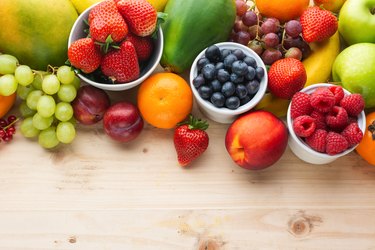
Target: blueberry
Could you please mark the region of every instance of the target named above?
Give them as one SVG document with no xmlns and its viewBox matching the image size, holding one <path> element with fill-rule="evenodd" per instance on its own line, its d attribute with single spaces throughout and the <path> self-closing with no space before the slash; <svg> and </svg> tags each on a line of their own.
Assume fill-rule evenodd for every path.
<svg viewBox="0 0 375 250">
<path fill-rule="evenodd" d="M 193 80 L 193 84 L 195 88 L 198 88 L 204 84 L 205 84 L 205 80 L 202 74 L 200 74 L 196 76 Z"/>
<path fill-rule="evenodd" d="M 254 58 L 250 56 L 246 56 L 243 60 L 248 66 L 252 66 L 250 67 L 256 68 L 257 64 L 255 59 Z"/>
<path fill-rule="evenodd" d="M 224 69 L 219 69 L 217 72 L 217 76 L 216 76 L 219 81 L 223 83 L 229 80 L 230 78 L 230 74 Z"/>
<path fill-rule="evenodd" d="M 240 105 L 240 99 L 236 96 L 232 96 L 228 98 L 227 98 L 225 102 L 225 106 L 229 109 L 233 109 L 231 110 L 237 109 Z"/>
<path fill-rule="evenodd" d="M 236 95 L 241 99 L 246 97 L 244 96 L 247 96 L 248 92 L 246 86 L 242 84 L 238 84 L 236 87 L 236 92 L 235 90 Z"/>
<path fill-rule="evenodd" d="M 211 87 L 207 85 L 201 85 L 203 86 L 199 87 L 198 92 L 200 96 L 204 99 L 209 99 L 213 91 Z"/>
<path fill-rule="evenodd" d="M 216 74 L 216 70 L 214 64 L 210 63 L 208 64 L 206 64 L 202 69 L 202 73 L 205 79 L 208 80 L 212 80 L 214 79 Z"/>
<path fill-rule="evenodd" d="M 198 71 L 202 70 L 202 68 L 207 64 L 211 62 L 205 57 L 201 57 L 203 58 L 198 59 L 197 63 L 197 67 Z"/>
<path fill-rule="evenodd" d="M 233 73 L 231 74 L 230 75 L 230 81 L 237 84 L 239 83 L 243 83 L 244 81 L 244 77 L 242 76 L 238 76 L 237 74 Z"/>
<path fill-rule="evenodd" d="M 248 69 L 247 75 L 246 73 L 245 78 L 245 79 L 250 81 L 254 79 L 256 75 L 256 72 L 254 68 L 250 66 L 249 65 L 247 69 Z"/>
<path fill-rule="evenodd" d="M 214 93 L 215 92 L 221 91 L 222 85 L 219 80 L 215 79 L 213 80 L 209 83 L 209 87 L 210 85 Z"/>
<path fill-rule="evenodd" d="M 240 99 L 240 105 L 243 105 L 249 102 L 253 97 L 254 96 L 250 96 L 248 95 L 244 97 L 245 98 Z"/>
<path fill-rule="evenodd" d="M 220 92 L 214 92 L 212 95 L 210 100 L 212 104 L 216 107 L 223 107 L 225 103 L 226 99 L 224 95 Z"/>
<path fill-rule="evenodd" d="M 231 50 L 229 49 L 222 49 L 221 52 L 221 60 L 223 61 L 225 57 L 229 55 L 230 53 L 231 55 Z"/>
<path fill-rule="evenodd" d="M 236 89 L 235 84 L 232 82 L 228 82 L 230 81 L 226 82 L 222 85 L 221 91 L 224 95 L 224 96 L 228 97 L 233 95 L 235 93 Z"/>
<path fill-rule="evenodd" d="M 246 85 L 246 89 L 247 87 L 248 94 L 253 95 L 251 94 L 256 94 L 259 89 L 260 84 L 259 81 L 255 80 L 251 80 L 253 81 L 249 81 Z"/>
<path fill-rule="evenodd" d="M 215 45 L 211 45 L 206 49 L 205 54 L 206 58 L 210 60 L 212 62 L 216 62 L 220 61 L 221 57 L 221 53 L 219 47 Z"/>
<path fill-rule="evenodd" d="M 259 81 L 261 81 L 264 76 L 265 73 L 263 68 L 261 67 L 257 67 L 256 70 L 256 76 Z"/>
<path fill-rule="evenodd" d="M 232 49 L 232 54 L 234 54 L 237 58 L 239 60 L 243 60 L 245 57 L 246 56 L 244 52 L 240 49 L 234 49 L 233 51 Z"/>
<path fill-rule="evenodd" d="M 224 63 L 222 62 L 217 62 L 215 65 L 215 69 L 217 70 L 224 69 Z"/>
<path fill-rule="evenodd" d="M 223 62 L 224 64 L 225 69 L 230 70 L 231 70 L 232 64 L 237 60 L 238 60 L 236 56 L 232 54 L 229 54 L 229 55 L 225 57 Z"/>
<path fill-rule="evenodd" d="M 232 67 L 232 72 L 240 76 L 242 76 L 246 75 L 248 71 L 248 67 L 247 64 L 240 60 L 236 60 L 238 61 L 233 62 Z"/>
</svg>

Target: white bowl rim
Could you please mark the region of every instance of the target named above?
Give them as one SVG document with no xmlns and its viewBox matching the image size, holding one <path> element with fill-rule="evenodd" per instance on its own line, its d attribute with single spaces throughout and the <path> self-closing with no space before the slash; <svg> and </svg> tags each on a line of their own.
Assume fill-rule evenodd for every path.
<svg viewBox="0 0 375 250">
<path fill-rule="evenodd" d="M 220 108 L 216 107 L 210 102 L 200 97 L 197 90 L 193 84 L 193 80 L 197 72 L 196 67 L 197 61 L 202 57 L 205 52 L 206 48 L 201 51 L 194 60 L 190 70 L 190 85 L 195 97 L 196 97 L 197 101 L 207 109 L 212 112 L 219 113 L 225 115 L 238 115 L 248 111 L 261 101 L 267 89 L 268 82 L 268 78 L 267 69 L 264 63 L 258 55 L 252 50 L 246 46 L 238 43 L 232 42 L 222 42 L 220 43 L 211 44 L 217 46 L 220 48 L 230 48 L 232 49 L 239 48 L 246 51 L 246 54 L 250 54 L 256 61 L 258 66 L 264 68 L 264 75 L 262 80 L 260 83 L 260 87 L 258 91 L 252 99 L 247 103 L 238 107 L 237 109 L 232 110 L 225 107 Z"/>
<path fill-rule="evenodd" d="M 305 150 L 310 153 L 316 156 L 316 157 L 328 159 L 336 159 L 349 153 L 354 150 L 356 146 L 354 146 L 338 154 L 333 155 L 329 155 L 325 153 L 321 153 L 314 150 L 310 147 L 304 142 L 296 135 L 293 129 L 291 116 L 290 112 L 291 102 L 290 103 L 287 112 L 287 122 L 288 128 L 290 135 L 297 143 L 300 146 Z M 336 86 L 336 85 L 328 83 L 318 83 L 307 86 L 300 91 L 301 92 L 308 93 L 315 89 L 319 87 L 323 87 Z M 365 115 L 364 111 L 362 111 L 359 116 L 358 120 L 358 124 L 363 133 L 365 132 L 366 126 L 366 122 Z M 347 95 L 352 93 L 344 88 L 343 87 L 344 93 Z M 360 119 L 362 122 L 362 124 L 360 124 Z"/>
<path fill-rule="evenodd" d="M 89 84 L 99 88 L 111 91 L 120 91 L 129 89 L 139 85 L 141 83 L 148 77 L 153 73 L 158 66 L 161 59 L 163 53 L 164 41 L 164 36 L 161 28 L 159 25 L 158 32 L 158 40 L 160 40 L 160 48 L 161 48 L 155 58 L 158 63 L 154 63 L 154 65 L 140 77 L 130 82 L 124 83 L 120 83 L 108 84 L 104 83 L 96 82 L 86 77 L 82 74 L 77 74 L 80 79 Z M 88 17 L 89 13 L 92 8 L 101 3 L 95 3 L 83 11 L 76 20 L 73 25 L 68 39 L 68 48 L 71 44 L 73 39 L 73 32 L 82 20 L 81 20 L 84 16 Z"/>
</svg>

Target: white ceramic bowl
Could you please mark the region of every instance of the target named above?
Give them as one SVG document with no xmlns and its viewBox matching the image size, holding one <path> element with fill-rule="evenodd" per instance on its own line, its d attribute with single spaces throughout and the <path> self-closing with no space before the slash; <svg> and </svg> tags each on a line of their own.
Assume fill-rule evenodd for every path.
<svg viewBox="0 0 375 250">
<path fill-rule="evenodd" d="M 201 98 L 197 90 L 193 84 L 193 80 L 197 75 L 198 72 L 197 67 L 197 62 L 204 54 L 206 49 L 200 52 L 194 61 L 191 67 L 190 74 L 190 85 L 195 99 L 197 103 L 199 108 L 204 115 L 210 119 L 220 123 L 232 123 L 239 115 L 244 113 L 250 110 L 260 102 L 264 95 L 267 89 L 268 79 L 266 66 L 258 55 L 254 51 L 247 47 L 238 43 L 230 42 L 223 42 L 215 44 L 221 49 L 241 49 L 245 54 L 254 58 L 258 66 L 263 68 L 265 73 L 263 79 L 261 80 L 259 89 L 255 96 L 247 103 L 241 106 L 234 110 L 229 109 L 224 107 L 220 108 L 216 107 L 209 101 Z"/>
<path fill-rule="evenodd" d="M 162 55 L 163 49 L 163 33 L 160 27 L 158 30 L 158 36 L 154 44 L 154 49 L 153 53 L 150 58 L 148 64 L 141 70 L 139 78 L 133 81 L 125 83 L 111 84 L 100 82 L 94 81 L 82 74 L 78 74 L 81 80 L 89 84 L 101 89 L 113 91 L 120 91 L 129 89 L 134 87 L 138 85 L 143 82 L 146 78 L 152 74 L 158 65 L 160 61 Z M 88 20 L 89 13 L 92 8 L 99 3 L 96 3 L 81 13 L 75 22 L 71 30 L 70 35 L 68 41 L 68 46 L 80 38 L 86 37 L 88 35 L 83 31 L 88 27 L 83 20 Z"/>
<path fill-rule="evenodd" d="M 287 113 L 287 123 L 290 136 L 289 135 L 288 144 L 292 151 L 297 157 L 306 162 L 314 164 L 327 164 L 349 153 L 354 150 L 356 146 L 350 148 L 341 153 L 334 155 L 330 155 L 323 153 L 318 152 L 314 150 L 305 143 L 300 137 L 296 135 L 293 129 L 292 123 L 293 123 L 290 112 L 290 104 Z M 310 94 L 314 92 L 316 88 L 321 87 L 325 87 L 332 86 L 332 84 L 322 83 L 314 84 L 307 87 L 300 91 Z M 364 133 L 366 128 L 366 123 L 365 114 L 363 110 L 358 117 L 358 126 Z M 345 96 L 351 93 L 344 89 Z"/>
</svg>

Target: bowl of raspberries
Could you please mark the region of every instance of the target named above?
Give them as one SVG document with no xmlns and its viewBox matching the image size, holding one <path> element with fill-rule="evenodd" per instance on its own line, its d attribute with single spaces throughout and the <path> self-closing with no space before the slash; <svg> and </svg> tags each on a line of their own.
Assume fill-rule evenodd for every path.
<svg viewBox="0 0 375 250">
<path fill-rule="evenodd" d="M 259 56 L 254 51 L 243 45 L 231 42 L 222 42 L 210 46 L 201 51 L 195 59 L 191 67 L 190 74 L 190 83 L 194 97 L 202 113 L 210 119 L 220 123 L 230 123 L 234 121 L 237 116 L 250 110 L 260 102 L 266 92 L 268 81 L 267 70 L 265 65 Z"/>
<path fill-rule="evenodd" d="M 154 7 L 146 0 L 135 1 L 119 0 L 105 0 L 93 5 L 81 13 L 72 27 L 68 41 L 68 59 L 70 64 L 76 71 L 78 76 L 85 82 L 99 88 L 112 91 L 120 91 L 132 88 L 138 85 L 146 79 L 157 67 L 161 58 L 163 49 L 163 35 L 162 30 L 157 24 L 158 14 Z"/>
<path fill-rule="evenodd" d="M 359 94 L 350 92 L 338 85 L 323 83 L 310 85 L 298 92 L 292 97 L 287 114 L 287 121 L 288 129 L 290 134 L 288 143 L 293 153 L 303 161 L 314 164 L 327 164 L 353 151 L 362 139 L 366 127 L 366 123 L 364 110 L 365 104 L 363 97 Z"/>
</svg>

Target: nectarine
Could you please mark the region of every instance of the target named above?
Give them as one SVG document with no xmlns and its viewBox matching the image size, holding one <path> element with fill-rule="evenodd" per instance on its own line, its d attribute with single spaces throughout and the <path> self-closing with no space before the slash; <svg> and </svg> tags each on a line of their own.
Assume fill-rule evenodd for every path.
<svg viewBox="0 0 375 250">
<path fill-rule="evenodd" d="M 264 169 L 272 165 L 281 158 L 287 146 L 288 138 L 288 131 L 286 126 L 282 120 L 270 112 L 261 110 L 258 110 L 244 114 L 238 118 L 231 124 L 226 133 L 225 144 L 227 150 L 233 161 L 241 167 L 252 170 Z"/>
</svg>

